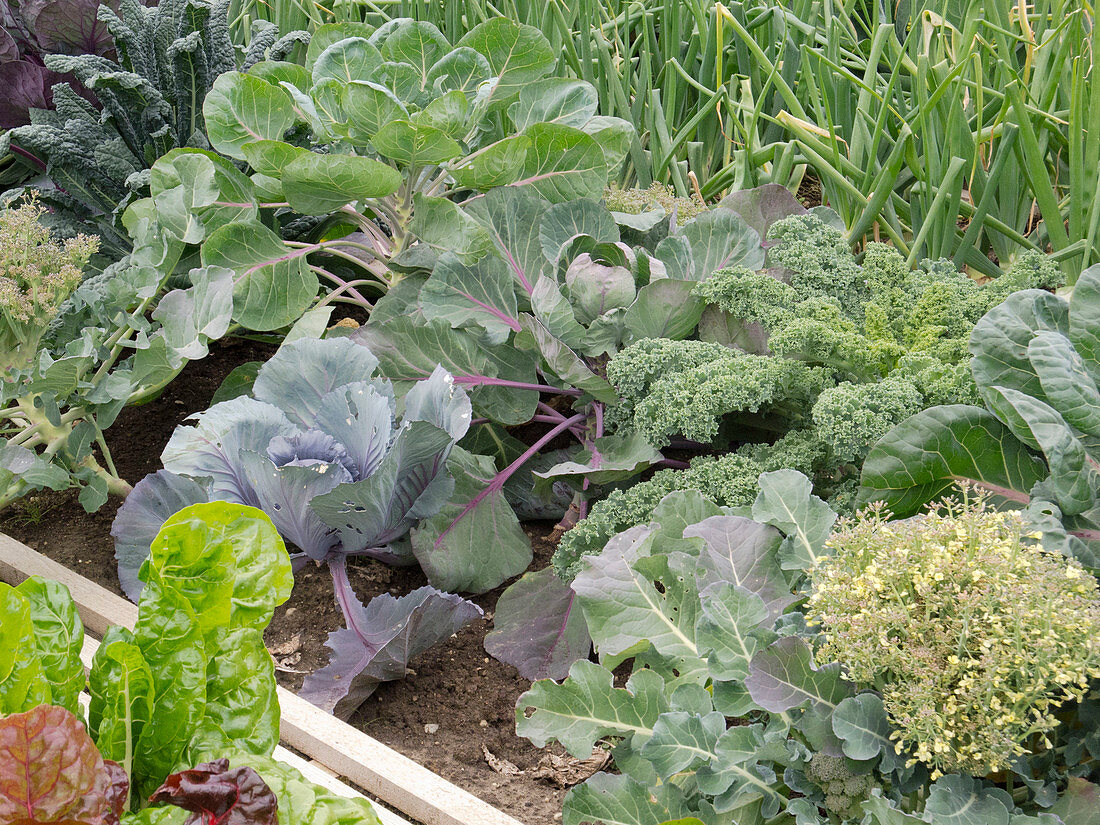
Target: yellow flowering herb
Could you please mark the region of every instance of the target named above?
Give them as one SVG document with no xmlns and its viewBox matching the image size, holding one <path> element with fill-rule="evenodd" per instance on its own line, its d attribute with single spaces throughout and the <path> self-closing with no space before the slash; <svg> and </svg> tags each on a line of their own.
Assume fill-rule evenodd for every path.
<svg viewBox="0 0 1100 825">
<path fill-rule="evenodd" d="M 708 209 L 706 205 L 696 193 L 689 197 L 677 197 L 671 186 L 654 181 L 648 189 L 622 189 L 617 186 L 613 186 L 605 190 L 605 201 L 609 210 L 631 214 L 638 214 L 659 206 L 669 213 L 676 212 L 678 224 L 682 224 Z"/>
<path fill-rule="evenodd" d="M 1043 549 L 1017 512 L 999 512 L 979 497 L 962 502 L 947 500 L 934 512 L 901 521 L 889 521 L 883 508 L 871 508 L 852 520 L 842 520 L 827 545 L 835 555 L 825 558 L 813 573 L 814 589 L 808 603 L 808 620 L 824 632 L 820 660 L 842 661 L 854 681 L 881 691 L 899 753 L 908 749 L 937 774 L 960 771 L 980 776 L 1006 768 L 1011 760 L 1043 744 L 1046 733 L 1059 724 L 1056 714 L 1063 705 L 1080 700 L 1092 679 L 1100 678 L 1100 588 L 1077 561 Z"/>
<path fill-rule="evenodd" d="M 0 354 L 0 380 L 7 378 L 10 371 L 27 365 L 33 359 L 45 330 L 63 302 L 81 282 L 83 268 L 98 247 L 98 239 L 83 234 L 60 243 L 52 240 L 49 229 L 39 221 L 45 210 L 33 192 L 19 206 L 0 210 Z"/>
</svg>

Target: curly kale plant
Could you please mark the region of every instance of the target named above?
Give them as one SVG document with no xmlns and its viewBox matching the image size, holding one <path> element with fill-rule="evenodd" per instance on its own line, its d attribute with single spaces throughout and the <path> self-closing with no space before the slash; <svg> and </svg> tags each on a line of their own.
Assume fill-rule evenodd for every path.
<svg viewBox="0 0 1100 825">
<path fill-rule="evenodd" d="M 863 466 L 862 493 L 867 499 L 884 501 L 893 512 L 905 517 L 962 482 L 978 486 L 1007 506 L 1026 507 L 1031 518 L 1044 530 L 1044 541 L 1095 570 L 1100 570 L 1100 348 L 1096 335 L 1100 318 L 1100 268 L 1092 267 L 1082 273 L 1068 299 L 1035 288 L 1014 292 L 980 319 L 969 338 L 970 368 L 983 406 L 956 404 L 929 408 L 900 423 L 877 443 Z"/>
<path fill-rule="evenodd" d="M 859 466 L 870 449 L 893 425 L 932 405 L 976 401 L 977 390 L 967 368 L 966 342 L 975 323 L 991 308 L 1020 286 L 1049 287 L 1058 284 L 1058 269 L 1042 256 L 1024 254 L 1010 272 L 988 285 L 979 285 L 948 262 L 926 262 L 911 272 L 901 256 L 885 245 L 870 244 L 859 263 L 827 215 L 818 211 L 784 217 L 770 226 L 767 268 L 726 267 L 698 284 L 693 293 L 707 304 L 699 325 L 699 340 L 641 339 L 611 357 L 606 373 L 621 400 L 608 408 L 607 421 L 616 432 L 636 432 L 655 445 L 696 446 L 689 442 L 734 449 L 736 458 L 720 459 L 719 466 L 734 476 L 745 470 L 743 480 L 704 491 L 725 504 L 740 505 L 754 494 L 754 481 L 759 472 L 784 466 L 798 468 L 813 478 L 816 490 L 843 510 L 853 507 Z M 652 504 L 652 489 L 642 486 L 615 494 L 592 507 L 589 524 L 564 536 L 555 558 L 555 568 L 567 574 L 581 554 L 594 552 L 612 534 L 628 526 Z M 740 491 L 732 498 L 724 493 L 732 487 Z M 688 475 L 683 483 L 697 489 Z"/>
<path fill-rule="evenodd" d="M 329 566 L 348 628 L 333 633 L 328 643 L 335 653 L 329 666 L 307 678 L 303 694 L 329 709 L 354 710 L 380 681 L 402 677 L 409 656 L 449 636 L 481 611 L 474 604 L 427 586 L 399 599 L 384 594 L 363 607 L 350 585 L 345 564 L 348 556 L 367 555 L 390 561 L 410 562 L 410 552 L 399 542 L 418 521 L 438 513 L 457 486 L 448 469 L 448 455 L 471 424 L 470 400 L 441 367 L 403 396 L 404 417 L 398 422 L 391 383 L 372 377 L 379 362 L 369 350 L 346 339 L 324 340 L 305 338 L 286 344 L 260 369 L 253 387 L 254 397 L 243 396 L 221 402 L 194 416 L 195 426 L 179 426 L 161 455 L 165 469 L 139 482 L 120 510 L 113 527 L 121 581 L 132 598 L 140 592 L 139 572 L 149 552 L 149 542 L 164 520 L 181 507 L 196 501 L 217 500 L 257 506 L 269 515 L 281 534 L 307 558 Z M 530 562 L 529 554 L 505 575 L 516 575 Z"/>
<path fill-rule="evenodd" d="M 44 57 L 45 69 L 76 79 L 53 87 L 51 109 L 31 109 L 30 125 L 15 128 L 0 138 L 0 155 L 10 153 L 51 180 L 53 186 L 42 190 L 53 208 L 52 223 L 66 233 L 89 223 L 95 226 L 109 255 L 116 259 L 130 250 L 130 241 L 121 223 L 122 212 L 132 199 L 147 191 L 149 167 L 174 147 L 209 148 L 202 109 L 203 101 L 218 76 L 239 66 L 228 35 L 228 0 L 170 0 L 146 7 L 135 0 L 122 0 L 119 4 L 99 6 L 97 25 L 114 38 L 116 60 L 93 53 L 51 54 Z M 297 32 L 280 39 L 274 26 L 267 24 L 256 31 L 243 63 L 243 69 L 267 57 L 277 61 L 308 34 Z M 82 88 L 79 94 L 72 86 L 77 80 Z M 81 93 L 99 102 L 96 106 Z M 97 22 L 95 7 L 90 18 Z"/>
<path fill-rule="evenodd" d="M 810 480 L 789 469 L 760 476 L 756 500 L 734 511 L 685 490 L 666 495 L 647 520 L 613 537 L 599 555 L 584 556 L 571 586 L 600 662 L 577 660 L 564 681 L 537 680 L 516 704 L 516 731 L 540 747 L 554 739 L 579 759 L 597 746 L 610 749 L 617 772 L 600 773 L 568 792 L 563 811 L 564 822 L 620 823 L 626 810 L 632 822 L 796 822 L 802 825 L 968 822 L 1084 825 L 1095 808 L 1097 693 L 1078 680 L 1096 666 L 1096 586 L 1089 576 L 1051 554 L 1016 546 L 1014 555 L 982 542 L 976 550 L 958 522 L 942 532 L 963 559 L 993 550 L 998 564 L 970 565 L 994 578 L 997 571 L 1013 573 L 1003 582 L 936 567 L 920 568 L 897 549 L 888 571 L 828 558 L 835 513 L 811 492 Z M 1046 695 L 1038 685 L 1059 684 L 1086 703 L 1061 708 L 1069 723 L 1056 728 L 1054 747 L 1044 748 L 1040 735 L 999 774 L 981 770 L 932 777 L 936 762 L 890 713 L 893 694 L 861 676 L 884 660 L 901 672 L 936 669 L 931 647 L 944 654 L 945 672 L 954 674 L 949 655 L 968 663 L 975 684 L 952 711 L 952 693 L 935 697 L 899 676 L 897 693 L 913 686 L 915 722 L 932 725 L 953 713 L 989 718 L 982 735 L 998 738 L 997 716 L 1016 712 L 1030 721 L 1052 713 L 1045 700 L 1063 698 L 1060 687 Z M 833 565 L 845 572 L 855 565 L 867 571 L 858 592 L 841 576 L 820 610 L 835 617 L 838 604 L 858 627 L 821 630 L 804 615 L 813 572 Z M 1040 615 L 1016 622 L 1043 604 L 1045 585 L 1055 585 L 1054 598 L 1067 608 L 1050 636 Z M 859 648 L 843 647 L 855 684 L 835 655 L 843 631 Z M 1050 562 L 1034 583 L 1024 563 L 1042 555 Z M 928 580 L 895 596 L 890 583 Z M 952 597 L 959 584 L 973 623 Z M 1015 606 L 1000 598 L 1013 592 L 1030 593 Z M 862 547 L 884 543 L 869 531 Z M 1048 672 L 1028 666 L 1031 654 Z"/>
<path fill-rule="evenodd" d="M 812 572 L 813 593 L 808 601 L 807 622 L 825 633 L 819 655 L 845 663 L 850 678 L 881 693 L 897 747 L 933 769 L 933 778 L 952 771 L 983 775 L 1010 768 L 1040 742 L 1049 749 L 1061 708 L 1081 701 L 1100 674 L 1100 589 L 1095 578 L 1056 551 L 1028 545 L 1042 538 L 1019 512 L 995 512 L 981 499 L 941 502 L 941 510 L 903 521 L 888 522 L 880 507 L 842 524 L 825 546 L 831 551 Z"/>
</svg>

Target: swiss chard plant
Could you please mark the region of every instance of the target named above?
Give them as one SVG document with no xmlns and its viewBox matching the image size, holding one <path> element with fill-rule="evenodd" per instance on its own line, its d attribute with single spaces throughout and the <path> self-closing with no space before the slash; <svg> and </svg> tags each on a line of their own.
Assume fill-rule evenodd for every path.
<svg viewBox="0 0 1100 825">
<path fill-rule="evenodd" d="M 466 434 L 471 422 L 470 401 L 442 368 L 404 394 L 400 420 L 391 384 L 373 376 L 379 362 L 368 349 L 345 339 L 304 339 L 285 344 L 258 372 L 251 397 L 241 396 L 214 405 L 177 429 L 161 456 L 165 469 L 139 482 L 120 510 L 113 527 L 123 588 L 135 599 L 141 590 L 140 571 L 162 522 L 182 507 L 197 501 L 229 501 L 261 508 L 306 560 L 328 564 L 347 627 L 332 634 L 328 643 L 333 652 L 329 666 L 307 678 L 302 694 L 330 710 L 351 711 L 365 700 L 381 681 L 403 677 L 410 657 L 447 637 L 482 612 L 475 604 L 428 586 L 398 599 L 383 594 L 362 606 L 347 577 L 346 558 L 364 555 L 402 564 L 414 560 L 405 537 L 413 525 L 441 510 L 457 486 L 447 467 L 456 441 Z M 521 572 L 530 561 L 530 550 L 523 557 L 504 557 L 504 578 Z"/>
<path fill-rule="evenodd" d="M 556 202 L 599 196 L 626 154 L 633 131 L 626 121 L 596 116 L 596 92 L 588 83 L 547 77 L 556 62 L 548 42 L 539 30 L 498 19 L 477 26 L 453 45 L 431 24 L 400 18 L 380 27 L 348 23 L 321 26 L 311 39 L 304 66 L 272 59 L 219 77 L 201 106 L 211 147 L 249 169 L 246 184 L 189 155 L 171 155 L 155 164 L 151 206 L 169 232 L 198 247 L 202 258 L 243 272 L 276 275 L 302 311 L 316 294 L 320 275 L 330 290 L 326 301 L 348 301 L 366 306 L 410 268 L 432 268 L 440 248 L 452 251 L 468 264 L 491 249 L 491 239 L 471 214 L 479 194 L 499 187 L 519 187 Z"/>
<path fill-rule="evenodd" d="M 261 636 L 276 606 L 286 600 L 292 584 L 291 565 L 282 542 L 269 519 L 253 508 L 219 502 L 191 506 L 163 524 L 140 575 L 145 584 L 134 631 L 110 627 L 95 655 L 87 681 L 81 658 L 83 626 L 65 587 L 33 577 L 15 588 L 0 584 L 0 634 L 18 643 L 4 646 L 0 660 L 0 821 L 102 825 L 223 821 L 253 824 L 378 821 L 368 802 L 336 798 L 270 758 L 279 736 L 279 711 L 273 665 Z M 85 724 L 77 697 L 87 684 L 91 697 Z M 175 808 L 148 807 L 169 801 Z"/>
<path fill-rule="evenodd" d="M 149 806 L 132 813 L 127 808 L 131 780 L 119 764 L 103 757 L 82 721 L 68 710 L 54 705 L 44 705 L 0 719 L 0 815 L 4 821 L 29 825 L 203 825 L 210 823 L 233 823 L 237 825 L 310 825 L 321 821 L 335 825 L 377 825 L 380 821 L 367 802 L 343 798 L 305 780 L 297 771 L 268 757 L 233 753 L 233 767 L 226 756 L 173 772 L 148 799 Z"/>
<path fill-rule="evenodd" d="M 731 510 L 690 491 L 671 492 L 654 511 L 652 520 L 616 535 L 599 555 L 584 557 L 572 587 L 600 661 L 577 660 L 564 681 L 539 680 L 516 703 L 517 732 L 539 747 L 556 740 L 577 759 L 590 756 L 594 746 L 610 749 L 618 773 L 599 773 L 568 792 L 563 823 L 769 823 L 895 825 L 925 822 L 1086 825 L 1098 788 L 1090 780 L 1096 747 L 1087 727 L 1096 710 L 1094 694 L 1079 726 L 1066 725 L 1057 752 L 1038 745 L 1013 761 L 1006 774 L 975 775 L 957 771 L 933 778 L 931 751 L 897 734 L 883 686 L 856 680 L 844 666 L 823 656 L 821 628 L 807 620 L 807 595 L 816 582 L 816 571 L 835 551 L 830 538 L 837 515 L 812 493 L 809 480 L 792 469 L 761 475 L 758 498 L 750 506 Z M 897 657 L 918 664 L 925 638 L 901 642 L 886 640 Z M 837 582 L 857 608 L 876 606 L 872 576 L 863 600 Z M 877 662 L 875 654 L 860 649 L 861 676 Z M 928 713 L 944 713 L 951 691 L 927 707 Z M 1091 623 L 1100 620 L 1094 585 L 1089 599 Z M 1062 565 L 1054 564 L 1070 589 L 1074 584 Z M 978 663 L 983 654 L 964 649 L 961 654 Z M 1095 663 L 1096 644 L 1080 637 L 1073 643 L 1089 645 Z"/>
<path fill-rule="evenodd" d="M 140 220 L 130 226 L 140 246 L 128 260 L 82 282 L 82 269 L 97 242 L 79 235 L 60 245 L 41 222 L 43 206 L 33 195 L 27 203 L 0 213 L 0 400 L 0 509 L 32 490 L 80 488 L 80 503 L 90 512 L 102 505 L 110 493 L 125 495 L 131 486 L 119 476 L 103 434 L 126 404 L 153 398 L 190 360 L 205 356 L 209 341 L 221 337 L 229 327 L 234 303 L 232 271 L 216 267 L 193 268 L 182 285 L 173 288 L 168 281 L 182 248 L 165 241 L 153 225 Z"/>
<path fill-rule="evenodd" d="M 963 482 L 987 490 L 1005 506 L 1026 508 L 1033 521 L 1045 531 L 1044 544 L 1057 542 L 1065 553 L 1095 570 L 1100 569 L 1100 386 L 1100 347 L 1097 335 L 1100 312 L 1100 266 L 1085 270 L 1067 298 L 1039 290 L 1018 291 L 988 312 L 976 325 L 970 338 L 970 368 L 984 405 L 955 405 L 932 407 L 900 423 L 876 444 L 863 467 L 862 492 L 867 499 L 881 500 L 896 514 L 904 517 Z"/>
<path fill-rule="evenodd" d="M 63 7 L 69 26 L 87 25 L 114 43 L 114 60 L 93 51 L 44 55 L 44 70 L 76 79 L 53 87 L 51 109 L 31 108 L 30 122 L 0 136 L 0 155 L 10 154 L 36 174 L 44 174 L 53 185 L 40 187 L 52 208 L 51 219 L 57 229 L 71 233 L 92 225 L 102 239 L 103 254 L 115 261 L 131 249 L 121 216 L 131 201 L 147 192 L 149 169 L 157 159 L 175 147 L 209 148 L 202 108 L 203 99 L 219 75 L 239 67 L 228 33 L 228 0 L 176 0 L 145 6 L 134 0 L 101 5 L 91 2 L 43 4 L 43 8 Z M 256 31 L 240 66 L 245 68 L 267 57 L 278 59 L 309 35 L 293 32 L 280 39 L 274 25 L 264 24 Z"/>
</svg>

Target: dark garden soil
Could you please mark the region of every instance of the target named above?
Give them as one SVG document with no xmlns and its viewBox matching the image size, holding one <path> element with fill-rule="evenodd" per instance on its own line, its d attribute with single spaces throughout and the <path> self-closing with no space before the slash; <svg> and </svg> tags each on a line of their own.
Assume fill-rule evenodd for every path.
<svg viewBox="0 0 1100 825">
<path fill-rule="evenodd" d="M 531 685 L 511 668 L 488 657 L 481 645 L 488 630 L 501 588 L 473 599 L 486 614 L 449 640 L 411 661 L 415 672 L 402 681 L 384 684 L 352 718 L 350 723 L 528 825 L 559 823 L 564 790 L 553 780 L 577 769 L 558 752 L 541 751 L 514 734 L 514 709 L 518 696 Z M 106 436 L 120 474 L 132 483 L 160 468 L 159 454 L 174 428 L 188 416 L 206 408 L 225 375 L 239 363 L 269 358 L 276 347 L 232 338 L 212 346 L 210 356 L 192 364 L 154 402 L 124 410 Z M 114 498 L 93 515 L 85 514 L 73 493 L 39 493 L 13 505 L 0 519 L 0 530 L 120 595 L 115 569 L 110 527 L 119 503 Z M 326 569 L 309 566 L 297 575 L 292 598 L 278 610 L 265 638 L 277 664 L 279 683 L 292 690 L 299 689 L 305 674 L 326 664 L 328 650 L 322 646 L 329 632 L 343 625 Z M 369 560 L 349 561 L 350 580 L 363 601 L 381 593 L 403 594 L 427 583 L 419 569 L 397 569 Z M 527 525 L 536 552 L 532 569 L 544 568 L 554 547 L 545 539 L 551 524 Z"/>
</svg>

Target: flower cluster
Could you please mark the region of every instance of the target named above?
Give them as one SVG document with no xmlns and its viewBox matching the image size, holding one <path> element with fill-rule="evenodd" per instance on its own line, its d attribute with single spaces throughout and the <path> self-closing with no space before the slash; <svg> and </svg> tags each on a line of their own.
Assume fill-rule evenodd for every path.
<svg viewBox="0 0 1100 825">
<path fill-rule="evenodd" d="M 939 511 L 901 521 L 889 522 L 885 510 L 873 507 L 852 520 L 843 520 L 828 544 L 834 554 L 824 559 L 813 573 L 814 589 L 808 603 L 808 621 L 823 629 L 821 661 L 842 661 L 854 681 L 881 691 L 899 753 L 909 749 L 937 775 L 957 770 L 981 776 L 1005 768 L 1014 757 L 1050 743 L 1044 735 L 1060 723 L 1054 714 L 1062 705 L 1079 700 L 1100 672 L 1100 595 L 1097 582 L 1078 562 L 1037 546 L 1038 534 L 1029 534 L 1019 513 L 994 511 L 981 498 L 942 502 Z"/>
<path fill-rule="evenodd" d="M 20 206 L 0 211 L 0 351 L 6 355 L 0 362 L 0 375 L 31 361 L 46 328 L 63 302 L 81 282 L 83 268 L 98 247 L 98 239 L 81 234 L 60 244 L 52 240 L 48 228 L 39 221 L 45 210 L 32 192 Z"/>
<path fill-rule="evenodd" d="M 613 186 L 605 190 L 605 201 L 609 210 L 631 214 L 638 214 L 659 206 L 669 213 L 675 212 L 678 224 L 683 224 L 707 210 L 707 206 L 696 193 L 689 197 L 677 197 L 671 186 L 658 182 L 653 182 L 648 189 L 622 189 L 617 186 Z"/>
</svg>

